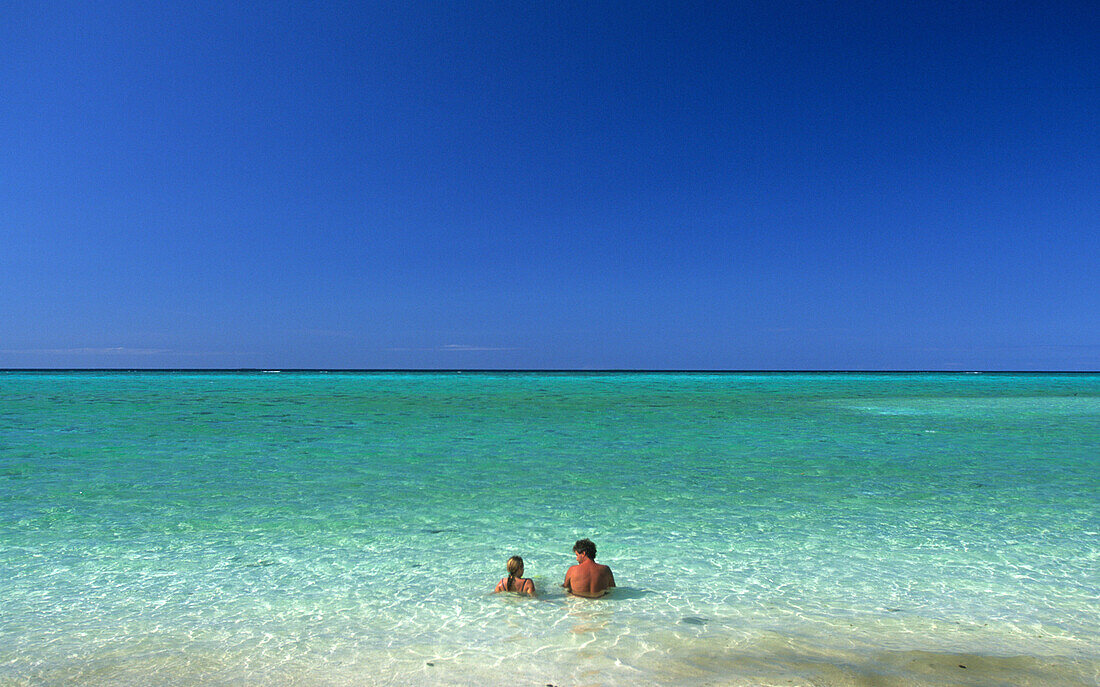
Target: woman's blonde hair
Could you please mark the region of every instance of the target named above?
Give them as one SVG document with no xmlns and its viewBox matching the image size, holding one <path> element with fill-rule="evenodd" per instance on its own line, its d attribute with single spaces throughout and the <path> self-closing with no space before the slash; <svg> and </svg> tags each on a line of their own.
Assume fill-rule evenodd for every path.
<svg viewBox="0 0 1100 687">
<path fill-rule="evenodd" d="M 512 588 L 515 577 L 520 574 L 524 567 L 523 559 L 519 556 L 513 556 L 507 560 L 506 567 L 509 574 L 505 589 L 507 591 L 512 591 Z"/>
</svg>

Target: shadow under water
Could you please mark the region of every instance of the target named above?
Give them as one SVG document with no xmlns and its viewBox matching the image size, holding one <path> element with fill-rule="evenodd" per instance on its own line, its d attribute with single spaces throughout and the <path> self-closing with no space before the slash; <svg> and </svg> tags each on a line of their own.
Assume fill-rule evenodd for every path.
<svg viewBox="0 0 1100 687">
<path fill-rule="evenodd" d="M 718 646 L 712 641 L 703 640 L 682 646 L 657 670 L 663 683 L 682 684 L 701 681 L 705 684 L 742 685 L 774 684 L 825 685 L 840 687 L 931 687 L 945 685 L 988 687 L 1007 685 L 1027 687 L 1085 687 L 1100 684 L 1100 662 L 1062 657 L 999 656 L 914 650 L 904 651 L 842 651 L 817 649 L 786 638 L 777 637 L 751 646 Z"/>
</svg>

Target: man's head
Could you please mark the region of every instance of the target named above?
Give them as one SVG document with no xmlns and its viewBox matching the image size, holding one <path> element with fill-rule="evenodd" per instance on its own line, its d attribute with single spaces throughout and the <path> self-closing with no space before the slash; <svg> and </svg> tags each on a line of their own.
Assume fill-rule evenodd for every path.
<svg viewBox="0 0 1100 687">
<path fill-rule="evenodd" d="M 574 553 L 583 554 L 588 558 L 594 560 L 596 556 L 596 545 L 589 539 L 585 538 L 577 541 L 573 548 Z"/>
</svg>

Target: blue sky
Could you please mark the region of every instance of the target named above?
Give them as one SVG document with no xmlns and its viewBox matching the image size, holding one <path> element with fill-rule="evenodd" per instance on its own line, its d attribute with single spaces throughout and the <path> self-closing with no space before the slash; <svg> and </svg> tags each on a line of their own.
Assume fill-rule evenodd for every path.
<svg viewBox="0 0 1100 687">
<path fill-rule="evenodd" d="M 1100 5 L 1086 3 L 498 3 L 59 3 L 7 3 L 0 13 L 0 367 L 638 368 L 799 369 L 1100 369 Z"/>
</svg>

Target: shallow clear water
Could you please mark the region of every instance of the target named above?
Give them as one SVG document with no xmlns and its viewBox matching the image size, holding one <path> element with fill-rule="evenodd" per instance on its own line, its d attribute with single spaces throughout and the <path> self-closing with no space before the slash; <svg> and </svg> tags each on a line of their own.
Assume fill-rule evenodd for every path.
<svg viewBox="0 0 1100 687">
<path fill-rule="evenodd" d="M 871 675 L 883 685 L 970 679 L 964 684 L 1030 684 L 1094 684 L 1100 660 L 1100 375 L 383 373 L 4 373 L 0 382 L 0 683 L 185 684 L 855 684 Z M 566 598 L 557 588 L 581 536 L 594 538 L 621 587 L 603 601 Z M 510 555 L 522 555 L 542 594 L 537 601 L 489 594 Z"/>
</svg>

